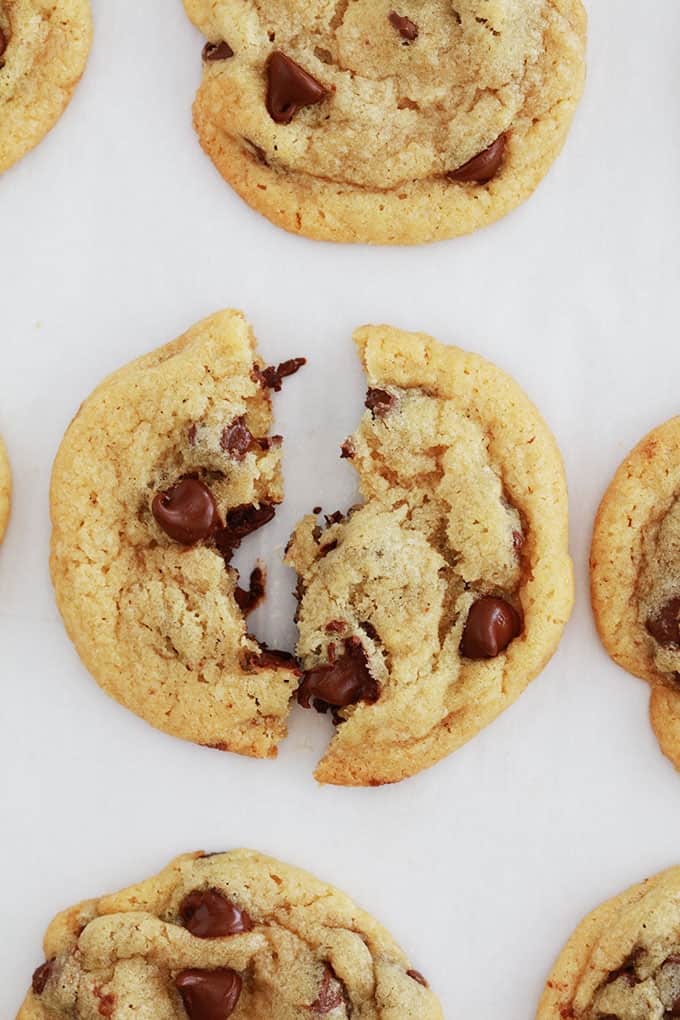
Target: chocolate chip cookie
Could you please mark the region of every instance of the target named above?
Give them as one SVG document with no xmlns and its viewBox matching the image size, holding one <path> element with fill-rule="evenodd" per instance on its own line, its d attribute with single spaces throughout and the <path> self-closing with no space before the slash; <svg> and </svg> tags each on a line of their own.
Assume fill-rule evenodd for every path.
<svg viewBox="0 0 680 1020">
<path fill-rule="evenodd" d="M 11 504 L 11 474 L 9 461 L 6 449 L 1 438 L 0 441 L 0 543 L 4 537 L 9 519 Z"/>
<path fill-rule="evenodd" d="M 680 1016 L 680 868 L 675 867 L 635 886 L 599 907 L 582 922 L 563 950 L 549 978 L 537 1015 L 537 1020 L 659 1020 Z"/>
<path fill-rule="evenodd" d="M 441 0 L 359 0 L 310 4 L 297 0 L 264 4 L 251 0 L 183 0 L 189 16 L 209 41 L 203 51 L 203 80 L 194 107 L 194 121 L 202 146 L 225 178 L 251 206 L 285 229 L 314 238 L 351 242 L 414 244 L 468 233 L 501 217 L 530 195 L 560 152 L 584 84 L 586 19 L 580 0 Z"/>
<path fill-rule="evenodd" d="M 304 362 L 300 359 L 267 369 L 256 355 L 253 335 L 240 312 L 227 311 L 206 319 L 177 340 L 115 372 L 84 402 L 66 434 L 55 461 L 51 489 L 52 540 L 51 571 L 60 611 L 81 659 L 105 691 L 159 729 L 204 745 L 260 757 L 272 756 L 286 731 L 285 718 L 300 676 L 290 656 L 264 648 L 247 631 L 246 616 L 263 596 L 264 576 L 257 568 L 246 587 L 230 563 L 234 551 L 250 533 L 270 522 L 282 497 L 281 437 L 269 434 L 272 418 L 270 391 Z"/>
<path fill-rule="evenodd" d="M 357 469 L 364 504 L 327 517 L 324 528 L 314 514 L 301 521 L 291 541 L 286 559 L 299 574 L 299 656 L 305 672 L 297 697 L 303 706 L 331 712 L 338 730 L 316 773 L 321 782 L 366 786 L 397 781 L 420 771 L 461 746 L 514 701 L 554 653 L 572 608 L 573 582 L 567 535 L 567 492 L 561 458 L 553 437 L 536 409 L 513 380 L 481 357 L 385 326 L 359 329 L 354 337 L 368 378 L 367 408 L 357 432 L 343 444 L 342 453 Z"/>
<path fill-rule="evenodd" d="M 442 1020 L 443 1013 L 425 978 L 412 966 L 387 931 L 339 891 L 301 871 L 252 851 L 242 850 L 216 855 L 193 854 L 178 858 L 155 878 L 118 894 L 83 903 L 56 917 L 45 937 L 45 962 L 34 972 L 32 987 L 16 1020 L 97 1020 L 101 1018 L 150 1020 L 225 1020 L 232 1015 L 243 1020 L 305 1020 L 317 1016 L 371 1020 Z"/>
<path fill-rule="evenodd" d="M 591 581 L 592 603 L 600 637 L 612 658 L 627 671 L 651 683 L 650 715 L 653 727 L 664 753 L 680 770 L 680 417 L 675 417 L 651 432 L 629 455 L 618 470 L 601 503 L 595 524 L 591 554 Z"/>
<path fill-rule="evenodd" d="M 68 104 L 84 70 L 91 44 L 92 30 L 90 5 L 89 0 L 0 0 L 0 173 L 6 170 L 37 144 L 54 125 Z"/>
</svg>

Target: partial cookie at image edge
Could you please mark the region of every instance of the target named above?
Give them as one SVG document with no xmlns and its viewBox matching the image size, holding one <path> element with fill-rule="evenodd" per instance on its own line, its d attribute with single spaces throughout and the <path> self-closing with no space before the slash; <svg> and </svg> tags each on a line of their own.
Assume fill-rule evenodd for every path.
<svg viewBox="0 0 680 1020">
<path fill-rule="evenodd" d="M 10 515 L 11 507 L 11 500 L 12 484 L 10 464 L 6 448 L 0 437 L 0 541 L 1 543 L 5 535 Z"/>
</svg>

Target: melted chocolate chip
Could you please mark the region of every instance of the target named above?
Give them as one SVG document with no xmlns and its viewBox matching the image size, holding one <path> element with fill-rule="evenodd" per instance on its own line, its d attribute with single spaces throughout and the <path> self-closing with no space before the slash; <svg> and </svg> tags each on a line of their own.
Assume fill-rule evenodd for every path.
<svg viewBox="0 0 680 1020">
<path fill-rule="evenodd" d="M 254 439 L 254 443 L 264 452 L 268 452 L 270 449 L 280 447 L 283 442 L 283 436 L 279 435 L 272 435 L 274 436 L 263 437 Z"/>
<path fill-rule="evenodd" d="M 389 20 L 392 25 L 406 41 L 414 41 L 418 38 L 419 32 L 419 28 L 412 20 L 393 11 L 389 16 Z"/>
<path fill-rule="evenodd" d="M 396 403 L 396 397 L 385 390 L 374 388 L 370 388 L 367 393 L 365 404 L 366 408 L 371 411 L 374 417 L 383 417 L 393 408 Z"/>
<path fill-rule="evenodd" d="M 228 968 L 223 968 L 218 970 L 208 971 L 192 969 L 180 972 L 175 979 L 175 985 L 181 995 L 189 1020 L 227 1020 L 236 1007 L 241 993 L 242 981 L 238 973 Z"/>
<path fill-rule="evenodd" d="M 203 61 L 210 62 L 220 61 L 232 58 L 235 53 L 226 41 L 216 42 L 207 42 L 203 48 L 202 55 Z"/>
<path fill-rule="evenodd" d="M 283 669 L 291 670 L 298 675 L 302 675 L 297 659 L 290 653 L 275 649 L 270 649 L 264 642 L 260 642 L 260 648 L 258 652 L 247 651 L 243 659 L 243 664 L 245 669 L 260 668 Z"/>
<path fill-rule="evenodd" d="M 44 963 L 34 971 L 32 978 L 32 988 L 34 995 L 41 996 L 50 977 L 53 970 L 55 961 L 53 959 Z"/>
<path fill-rule="evenodd" d="M 486 149 L 460 167 L 446 175 L 451 180 L 462 183 L 470 183 L 485 184 L 495 177 L 503 161 L 506 145 L 506 134 L 502 135 Z"/>
<path fill-rule="evenodd" d="M 680 645 L 680 597 L 671 599 L 661 607 L 657 615 L 648 619 L 646 623 L 646 628 L 649 634 L 660 644 L 665 647 Z"/>
<path fill-rule="evenodd" d="M 511 642 L 521 633 L 521 620 L 516 610 L 503 599 L 492 597 L 483 597 L 472 605 L 464 628 L 460 649 L 462 656 L 475 660 L 494 658 L 506 649 Z"/>
<path fill-rule="evenodd" d="M 343 633 L 346 629 L 346 622 L 339 620 L 333 620 L 326 624 L 325 629 L 326 633 Z"/>
<path fill-rule="evenodd" d="M 1 28 L 0 31 L 0 61 L 5 54 L 8 44 L 8 40 Z M 0 68 L 2 65 L 0 63 Z"/>
<path fill-rule="evenodd" d="M 253 436 L 246 424 L 244 415 L 233 420 L 223 431 L 220 442 L 222 449 L 234 460 L 242 462 L 254 442 Z"/>
<path fill-rule="evenodd" d="M 256 566 L 251 573 L 249 581 L 249 589 L 245 590 L 237 586 L 234 593 L 235 599 L 242 612 L 247 615 L 255 610 L 265 597 L 265 585 L 266 577 L 262 567 Z"/>
<path fill-rule="evenodd" d="M 184 927 L 196 937 L 203 939 L 219 938 L 251 931 L 253 926 L 249 915 L 215 889 L 195 890 L 186 896 L 180 905 L 179 912 Z"/>
<path fill-rule="evenodd" d="M 167 491 L 158 493 L 154 498 L 152 504 L 152 513 L 158 524 L 169 537 L 180 544 L 190 546 L 210 537 L 221 524 L 215 501 L 208 487 L 197 479 L 187 478 L 177 483 Z"/>
<path fill-rule="evenodd" d="M 345 640 L 344 644 L 345 652 L 338 658 L 334 658 L 334 651 L 329 647 L 329 657 L 331 661 L 325 665 L 313 668 L 305 672 L 304 679 L 297 693 L 298 703 L 305 708 L 310 708 L 312 698 L 337 708 L 345 707 L 361 701 L 373 703 L 379 699 L 380 687 L 369 671 L 366 653 L 359 639 L 353 637 Z"/>
<path fill-rule="evenodd" d="M 254 155 L 258 162 L 265 166 L 269 166 L 269 164 L 265 150 L 250 139 L 244 137 L 243 140 L 251 153 Z"/>
<path fill-rule="evenodd" d="M 275 122 L 281 124 L 289 124 L 299 109 L 320 103 L 327 97 L 328 92 L 320 83 L 294 61 L 280 51 L 275 51 L 270 56 L 266 66 L 268 85 L 266 105 L 270 115 Z"/>
<path fill-rule="evenodd" d="M 227 513 L 225 526 L 216 531 L 214 538 L 217 549 L 222 554 L 226 561 L 230 560 L 234 550 L 238 548 L 244 538 L 268 523 L 274 518 L 276 511 L 275 506 L 268 504 L 263 504 L 258 507 L 250 504 L 246 504 L 234 508 Z"/>
<path fill-rule="evenodd" d="M 424 976 L 418 971 L 413 969 L 407 971 L 407 975 L 415 981 L 420 984 L 424 987 L 429 987 L 428 983 Z"/>
<path fill-rule="evenodd" d="M 341 447 L 341 459 L 354 459 L 356 453 L 356 449 L 352 439 L 350 438 L 344 441 Z"/>
<path fill-rule="evenodd" d="M 307 362 L 306 358 L 290 359 L 276 366 L 269 366 L 262 370 L 256 368 L 254 371 L 255 376 L 264 388 L 272 389 L 276 392 L 280 392 L 282 388 L 283 379 L 291 376 L 298 372 Z"/>
<path fill-rule="evenodd" d="M 320 1015 L 324 1015 L 345 1004 L 345 999 L 342 987 L 339 983 L 335 974 L 331 968 L 327 966 L 325 969 L 319 994 L 317 998 L 309 1007 L 314 1014 Z"/>
</svg>

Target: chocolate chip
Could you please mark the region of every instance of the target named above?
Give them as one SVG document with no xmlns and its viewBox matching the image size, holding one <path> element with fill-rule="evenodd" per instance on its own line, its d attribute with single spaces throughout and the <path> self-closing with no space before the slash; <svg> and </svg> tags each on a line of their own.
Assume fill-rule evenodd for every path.
<svg viewBox="0 0 680 1020">
<path fill-rule="evenodd" d="M 222 448 L 233 460 L 242 461 L 250 449 L 253 443 L 253 436 L 246 424 L 244 415 L 233 420 L 230 425 L 226 426 L 223 431 L 220 442 Z"/>
<path fill-rule="evenodd" d="M 379 699 L 380 687 L 369 671 L 366 653 L 359 639 L 354 637 L 345 640 L 343 655 L 325 665 L 313 668 L 305 672 L 304 679 L 297 693 L 298 703 L 305 708 L 310 708 L 312 697 L 333 707 L 345 707 L 361 701 L 373 703 Z"/>
<path fill-rule="evenodd" d="M 256 438 L 252 441 L 264 452 L 268 452 L 270 449 L 280 447 L 283 442 L 283 436 L 279 435 L 275 435 L 266 437 Z"/>
<path fill-rule="evenodd" d="M 420 972 L 416 970 L 408 970 L 406 974 L 415 981 L 425 987 L 429 987 L 428 983 L 424 976 Z"/>
<path fill-rule="evenodd" d="M 345 998 L 343 990 L 335 974 L 328 965 L 325 969 L 319 994 L 316 1000 L 311 1004 L 310 1008 L 312 1012 L 318 1015 L 324 1015 L 345 1004 Z M 334 983 L 335 987 L 331 987 Z"/>
<path fill-rule="evenodd" d="M 203 61 L 210 62 L 220 61 L 232 58 L 235 53 L 226 41 L 216 42 L 207 42 L 203 48 L 202 55 Z"/>
<path fill-rule="evenodd" d="M 352 439 L 350 438 L 344 441 L 341 447 L 341 459 L 354 459 L 356 453 L 356 449 Z"/>
<path fill-rule="evenodd" d="M 158 524 L 169 537 L 180 544 L 190 546 L 210 537 L 221 524 L 215 501 L 209 488 L 197 479 L 187 478 L 175 484 L 170 490 L 158 493 L 154 498 L 152 504 L 152 513 Z"/>
<path fill-rule="evenodd" d="M 32 989 L 34 994 L 38 996 L 42 995 L 46 985 L 53 971 L 55 960 L 51 959 L 43 964 L 34 971 L 32 978 Z"/>
<path fill-rule="evenodd" d="M 511 642 L 521 633 L 521 623 L 519 615 L 515 609 L 503 599 L 492 597 L 483 597 L 472 605 L 464 628 L 460 649 L 462 656 L 475 660 L 494 658 L 506 649 Z"/>
<path fill-rule="evenodd" d="M 338 510 L 329 515 L 325 515 L 325 519 L 327 527 L 331 528 L 330 527 L 336 524 L 342 523 L 345 519 L 345 515 L 339 510 Z"/>
<path fill-rule="evenodd" d="M 198 938 L 205 939 L 219 938 L 251 931 L 253 926 L 249 915 L 215 889 L 208 889 L 190 892 L 180 904 L 179 913 L 184 927 Z"/>
<path fill-rule="evenodd" d="M 256 368 L 254 371 L 255 376 L 264 388 L 273 389 L 276 393 L 281 391 L 283 379 L 291 376 L 298 372 L 307 362 L 307 358 L 290 359 L 276 366 L 269 366 L 262 370 Z"/>
<path fill-rule="evenodd" d="M 374 417 L 383 417 L 393 408 L 396 403 L 396 397 L 383 389 L 370 388 L 367 393 L 365 404 L 366 408 L 371 411 Z"/>
<path fill-rule="evenodd" d="M 248 651 L 244 657 L 244 668 L 260 668 L 283 669 L 291 670 L 298 675 L 302 675 L 297 659 L 290 653 L 275 649 L 270 649 L 264 642 L 260 642 L 260 648 L 258 652 Z"/>
<path fill-rule="evenodd" d="M 326 633 L 341 633 L 345 631 L 347 626 L 345 622 L 340 620 L 333 620 L 326 624 L 325 629 Z"/>
<path fill-rule="evenodd" d="M 265 166 L 269 166 L 269 164 L 265 150 L 250 139 L 244 137 L 243 140 L 248 148 L 255 157 L 259 163 Z"/>
<path fill-rule="evenodd" d="M 680 597 L 675 597 L 666 602 L 654 617 L 650 617 L 646 623 L 646 628 L 649 634 L 660 644 L 665 647 L 680 645 Z"/>
<path fill-rule="evenodd" d="M 275 51 L 270 55 L 266 66 L 268 85 L 266 105 L 270 115 L 275 122 L 281 124 L 289 124 L 300 108 L 318 104 L 326 98 L 328 92 L 317 80 L 290 58 L 280 51 Z"/>
<path fill-rule="evenodd" d="M 255 610 L 265 597 L 265 585 L 266 577 L 262 567 L 256 566 L 251 573 L 249 581 L 249 589 L 245 590 L 237 586 L 234 593 L 235 599 L 242 612 L 247 615 Z"/>
<path fill-rule="evenodd" d="M 8 45 L 8 40 L 4 32 L 0 28 L 0 59 L 3 57 Z"/>
<path fill-rule="evenodd" d="M 320 547 L 319 554 L 321 558 L 326 556 L 333 551 L 338 547 L 338 540 L 334 540 Z"/>
<path fill-rule="evenodd" d="M 228 561 L 245 537 L 267 524 L 274 518 L 276 511 L 275 506 L 268 504 L 263 504 L 258 507 L 254 505 L 246 504 L 234 508 L 227 513 L 225 526 L 216 531 L 214 538 L 217 549 L 224 557 Z"/>
<path fill-rule="evenodd" d="M 192 969 L 180 972 L 175 979 L 175 985 L 181 995 L 185 1009 L 190 1020 L 226 1020 L 236 1008 L 242 989 L 242 980 L 238 973 L 228 968 L 209 971 Z"/>
<path fill-rule="evenodd" d="M 95 996 L 99 1000 L 97 1010 L 100 1016 L 109 1019 L 113 1014 L 115 1009 L 116 1001 L 115 996 L 112 994 L 104 993 L 99 987 L 95 986 L 94 991 Z"/>
<path fill-rule="evenodd" d="M 363 630 L 366 635 L 376 642 L 380 642 L 380 637 L 376 629 L 370 622 L 366 621 L 359 622 L 359 627 Z"/>
<path fill-rule="evenodd" d="M 419 29 L 417 25 L 407 17 L 400 15 L 394 11 L 389 14 L 389 20 L 392 25 L 400 34 L 405 40 L 412 41 L 417 40 L 419 33 Z"/>
<path fill-rule="evenodd" d="M 187 432 L 187 438 L 190 445 L 193 446 L 195 445 L 197 433 L 197 427 L 194 422 L 189 428 Z"/>
<path fill-rule="evenodd" d="M 506 145 L 506 135 L 502 134 L 486 149 L 460 167 L 446 175 L 450 179 L 457 182 L 485 184 L 495 177 L 503 161 Z"/>
</svg>

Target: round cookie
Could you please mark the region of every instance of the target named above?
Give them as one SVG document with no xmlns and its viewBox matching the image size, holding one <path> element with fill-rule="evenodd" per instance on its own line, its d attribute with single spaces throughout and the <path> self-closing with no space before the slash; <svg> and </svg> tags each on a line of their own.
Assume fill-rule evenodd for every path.
<svg viewBox="0 0 680 1020">
<path fill-rule="evenodd" d="M 581 0 L 403 0 L 356 0 L 351 4 L 325 0 L 310 6 L 302 0 L 281 0 L 263 5 L 251 0 L 183 0 L 188 15 L 210 42 L 204 49 L 204 76 L 194 107 L 194 122 L 202 145 L 222 175 L 250 205 L 286 230 L 322 240 L 411 245 L 466 234 L 503 216 L 531 194 L 561 150 L 584 84 L 586 19 Z"/>
<path fill-rule="evenodd" d="M 637 885 L 600 906 L 581 923 L 561 953 L 547 983 L 535 1020 L 658 1020 L 680 1016 L 680 868 L 675 867 Z"/>
<path fill-rule="evenodd" d="M 297 697 L 304 706 L 331 711 L 338 730 L 315 775 L 322 782 L 352 785 L 377 785 L 409 777 L 457 749 L 508 707 L 544 667 L 557 647 L 573 604 L 573 572 L 568 550 L 567 492 L 562 462 L 555 441 L 535 407 L 511 378 L 482 358 L 424 336 L 382 326 L 360 328 L 354 336 L 368 379 L 367 410 L 356 434 L 343 444 L 342 453 L 357 469 L 364 505 L 330 516 L 323 531 L 313 515 L 301 521 L 289 546 L 287 560 L 299 574 L 298 656 L 306 672 Z"/>
<path fill-rule="evenodd" d="M 68 104 L 84 70 L 91 44 L 92 24 L 89 0 L 0 0 L 0 173 L 4 172 L 37 144 L 54 125 Z"/>
<path fill-rule="evenodd" d="M 339 891 L 304 872 L 247 849 L 216 855 L 192 854 L 178 858 L 155 878 L 115 895 L 83 903 L 58 916 L 48 930 L 44 945 L 46 961 L 34 974 L 32 986 L 16 1020 L 99 1020 L 100 1015 L 118 1020 L 132 1016 L 144 1020 L 270 1020 L 306 1020 L 320 1014 L 334 1020 L 444 1020 L 441 1008 L 422 975 L 414 969 L 387 931 Z"/>
<path fill-rule="evenodd" d="M 272 756 L 286 731 L 285 720 L 299 674 L 290 656 L 265 649 L 247 631 L 245 616 L 263 596 L 263 572 L 256 570 L 246 591 L 229 561 L 243 538 L 272 519 L 282 496 L 281 437 L 269 435 L 272 417 L 270 390 L 302 363 L 298 361 L 265 370 L 256 355 L 253 335 L 241 313 L 230 311 L 209 317 L 177 340 L 137 360 L 106 379 L 82 405 L 65 436 L 55 461 L 51 487 L 52 544 L 51 571 L 58 603 L 68 632 L 84 663 L 104 690 L 157 728 L 204 745 L 260 757 Z"/>
<path fill-rule="evenodd" d="M 4 444 L 0 438 L 0 542 L 3 540 L 9 519 L 11 506 L 11 474 L 9 461 Z"/>
<path fill-rule="evenodd" d="M 648 434 L 620 466 L 601 503 L 595 523 L 590 560 L 592 604 L 600 637 L 611 657 L 627 671 L 651 683 L 650 718 L 663 752 L 680 770 L 680 417 L 675 417 Z"/>
</svg>

